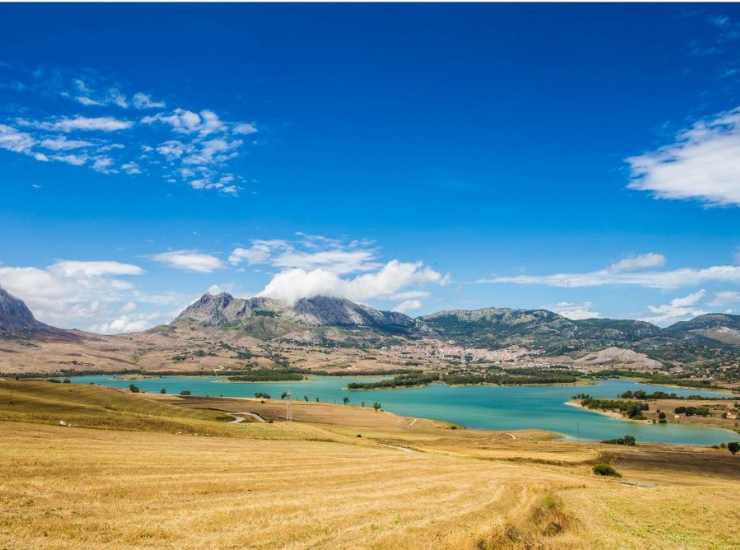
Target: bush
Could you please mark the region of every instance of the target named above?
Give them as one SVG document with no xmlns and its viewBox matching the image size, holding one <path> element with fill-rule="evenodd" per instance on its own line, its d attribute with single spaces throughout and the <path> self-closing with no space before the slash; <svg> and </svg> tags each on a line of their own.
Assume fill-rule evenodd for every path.
<svg viewBox="0 0 740 550">
<path fill-rule="evenodd" d="M 622 438 L 615 439 L 609 440 L 605 440 L 601 443 L 622 445 L 631 446 L 636 446 L 636 439 L 632 436 L 626 435 Z"/>
<path fill-rule="evenodd" d="M 163 387 L 160 391 L 161 394 L 166 394 L 167 392 L 168 391 L 164 388 Z"/>
<path fill-rule="evenodd" d="M 129 390 L 133 393 L 138 393 L 140 392 L 140 388 L 133 384 L 130 384 L 129 386 Z"/>
<path fill-rule="evenodd" d="M 727 444 L 727 448 L 732 455 L 734 455 L 740 451 L 740 442 L 731 442 Z"/>
<path fill-rule="evenodd" d="M 181 396 L 189 396 L 191 395 L 191 391 L 189 390 L 182 390 L 180 393 Z"/>
<path fill-rule="evenodd" d="M 602 476 L 621 477 L 621 475 L 611 466 L 607 464 L 598 464 L 593 467 L 593 472 L 594 474 Z"/>
</svg>

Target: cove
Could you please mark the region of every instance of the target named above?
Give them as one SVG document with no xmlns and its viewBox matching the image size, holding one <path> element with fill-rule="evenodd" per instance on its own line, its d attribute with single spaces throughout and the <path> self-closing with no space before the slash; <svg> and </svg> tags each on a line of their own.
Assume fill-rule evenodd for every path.
<svg viewBox="0 0 740 550">
<path fill-rule="evenodd" d="M 645 424 L 619 420 L 563 404 L 578 393 L 585 392 L 600 398 L 614 398 L 628 390 L 661 391 L 674 392 L 678 395 L 728 396 L 727 393 L 694 388 L 688 389 L 646 384 L 622 380 L 604 380 L 588 386 L 553 385 L 531 386 L 449 386 L 441 384 L 410 388 L 364 391 L 351 391 L 346 389 L 347 383 L 382 380 L 383 376 L 311 376 L 302 382 L 232 382 L 223 377 L 211 376 L 169 376 L 128 380 L 109 375 L 71 376 L 72 383 L 89 383 L 118 388 L 126 388 L 133 382 L 143 391 L 157 393 L 163 388 L 172 395 L 188 389 L 194 395 L 218 397 L 253 397 L 256 392 L 265 392 L 277 400 L 283 392 L 289 392 L 293 399 L 301 400 L 305 397 L 312 401 L 318 397 L 321 402 L 341 404 L 344 397 L 349 397 L 351 406 L 359 406 L 363 400 L 368 407 L 379 401 L 385 410 L 404 416 L 421 417 L 451 422 L 469 428 L 495 430 L 539 429 L 558 433 L 573 439 L 602 440 L 632 435 L 640 442 L 710 445 L 739 440 L 740 434 L 727 430 L 702 426 Z"/>
</svg>

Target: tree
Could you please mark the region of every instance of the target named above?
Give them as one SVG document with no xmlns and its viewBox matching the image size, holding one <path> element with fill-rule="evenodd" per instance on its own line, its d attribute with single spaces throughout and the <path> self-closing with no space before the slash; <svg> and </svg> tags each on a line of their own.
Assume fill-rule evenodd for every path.
<svg viewBox="0 0 740 550">
<path fill-rule="evenodd" d="M 304 399 L 307 403 L 309 400 L 308 396 L 304 395 Z"/>
<path fill-rule="evenodd" d="M 607 464 L 598 464 L 593 467 L 593 473 L 597 475 L 604 476 L 621 477 L 621 475 L 611 466 Z"/>
<path fill-rule="evenodd" d="M 139 393 L 140 391 L 140 390 L 136 385 L 132 384 L 129 385 L 129 390 L 133 393 Z"/>
<path fill-rule="evenodd" d="M 181 392 L 180 390 L 180 395 L 183 396 L 189 396 L 191 395 L 191 391 L 189 390 L 182 390 Z"/>
<path fill-rule="evenodd" d="M 288 393 L 287 392 L 283 392 L 281 395 L 281 399 L 286 399 L 288 397 Z"/>
<path fill-rule="evenodd" d="M 160 393 L 162 394 L 166 394 L 167 392 L 168 391 L 164 388 L 161 388 Z"/>
<path fill-rule="evenodd" d="M 663 424 L 667 423 L 666 413 L 665 415 L 665 413 L 661 411 L 658 415 L 659 419 L 659 423 Z"/>
<path fill-rule="evenodd" d="M 346 406 L 349 402 L 351 400 L 347 397 L 343 397 L 343 402 Z"/>
<path fill-rule="evenodd" d="M 740 451 L 740 442 L 731 442 L 727 444 L 727 448 L 732 455 L 734 455 Z"/>
<path fill-rule="evenodd" d="M 381 409 L 382 406 L 381 403 L 378 402 L 374 402 L 373 407 L 374 408 L 376 412 Z"/>
</svg>

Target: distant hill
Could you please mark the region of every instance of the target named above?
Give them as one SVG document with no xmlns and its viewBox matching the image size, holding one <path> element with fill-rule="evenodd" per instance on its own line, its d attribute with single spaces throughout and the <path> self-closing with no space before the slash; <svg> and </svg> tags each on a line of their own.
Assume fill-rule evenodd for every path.
<svg viewBox="0 0 740 550">
<path fill-rule="evenodd" d="M 70 331 L 55 328 L 36 320 L 32 313 L 23 301 L 15 297 L 0 287 L 0 337 L 9 338 L 66 339 L 70 340 L 79 338 L 76 334 Z"/>
<path fill-rule="evenodd" d="M 475 310 L 461 310 L 445 311 L 421 317 L 420 320 L 442 338 L 449 338 L 468 345 L 499 348 L 514 345 L 519 345 L 544 349 L 547 353 L 554 354 L 587 349 L 600 349 L 612 346 L 623 346 L 660 334 L 661 328 L 642 321 L 600 319 L 572 320 L 547 310 L 520 310 L 505 308 L 487 308 Z"/>
</svg>

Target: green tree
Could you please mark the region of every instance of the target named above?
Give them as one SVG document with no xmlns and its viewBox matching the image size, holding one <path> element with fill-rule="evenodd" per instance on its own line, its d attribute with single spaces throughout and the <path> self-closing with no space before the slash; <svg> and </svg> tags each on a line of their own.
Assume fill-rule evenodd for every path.
<svg viewBox="0 0 740 550">
<path fill-rule="evenodd" d="M 737 454 L 740 449 L 740 442 L 731 442 L 727 444 L 727 448 L 732 455 L 733 455 Z"/>
<path fill-rule="evenodd" d="M 162 394 L 166 394 L 167 392 L 168 391 L 164 388 L 161 388 L 160 393 Z"/>
<path fill-rule="evenodd" d="M 129 386 L 129 390 L 133 393 L 138 393 L 140 392 L 140 388 L 133 384 L 130 384 Z"/>
<path fill-rule="evenodd" d="M 344 405 L 347 405 L 349 403 L 350 399 L 347 397 L 343 397 L 343 401 Z"/>
</svg>

